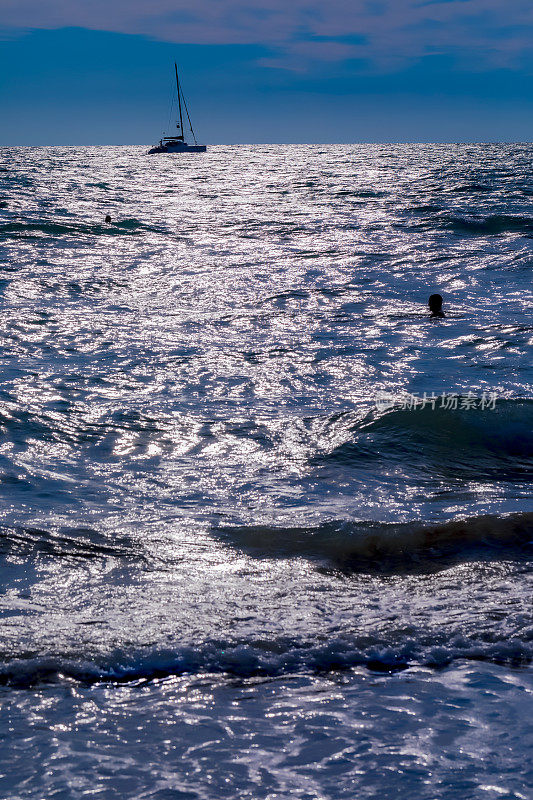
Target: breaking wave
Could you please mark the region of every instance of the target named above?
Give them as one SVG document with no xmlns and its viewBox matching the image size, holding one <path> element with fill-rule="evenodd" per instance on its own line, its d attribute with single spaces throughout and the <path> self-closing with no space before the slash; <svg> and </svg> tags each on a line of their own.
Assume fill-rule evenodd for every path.
<svg viewBox="0 0 533 800">
<path fill-rule="evenodd" d="M 116 653 L 99 661 L 57 657 L 35 657 L 12 659 L 0 665 L 0 685 L 23 688 L 49 683 L 76 682 L 91 684 L 103 682 L 116 683 L 147 681 L 186 674 L 223 675 L 242 678 L 259 677 L 273 677 L 290 674 L 342 671 L 361 666 L 377 672 L 396 672 L 417 664 L 440 669 L 457 660 L 476 660 L 516 666 L 525 666 L 531 662 L 533 655 L 533 629 L 523 631 L 522 636 L 492 641 L 486 641 L 457 634 L 448 637 L 431 635 L 407 638 L 399 642 L 378 639 L 339 637 L 313 643 L 284 640 L 264 642 L 237 642 L 211 641 L 198 646 L 185 646 L 175 649 L 150 649 L 129 653 Z"/>
<path fill-rule="evenodd" d="M 376 461 L 403 463 L 409 472 L 422 472 L 451 479 L 476 479 L 483 477 L 504 480 L 523 480 L 533 476 L 533 400 L 517 398 L 497 401 L 494 409 L 464 408 L 453 409 L 424 407 L 411 410 L 394 407 L 382 413 L 371 412 L 365 417 L 350 424 L 349 419 L 338 419 L 331 422 L 327 434 L 331 440 L 342 440 L 330 449 L 324 449 L 313 457 L 314 464 L 335 463 L 356 468 Z"/>
<path fill-rule="evenodd" d="M 399 523 L 332 521 L 313 527 L 244 526 L 219 528 L 217 533 L 227 543 L 257 557 L 284 558 L 295 556 L 324 559 L 344 568 L 363 571 L 402 571 L 409 569 L 419 572 L 437 568 L 449 559 L 464 559 L 481 550 L 492 559 L 508 558 L 516 553 L 530 550 L 533 543 L 533 511 L 504 516 L 486 515 L 436 524 L 426 524 L 419 522 Z"/>
</svg>

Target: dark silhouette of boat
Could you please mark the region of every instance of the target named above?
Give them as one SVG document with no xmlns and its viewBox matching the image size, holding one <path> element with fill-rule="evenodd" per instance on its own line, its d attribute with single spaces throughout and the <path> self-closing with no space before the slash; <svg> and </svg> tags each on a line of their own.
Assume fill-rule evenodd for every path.
<svg viewBox="0 0 533 800">
<path fill-rule="evenodd" d="M 173 136 L 163 137 L 158 144 L 149 150 L 149 154 L 164 153 L 193 153 L 206 152 L 206 145 L 202 145 L 197 143 L 184 95 L 180 85 L 177 68 L 177 64 L 175 62 L 176 89 L 177 93 L 178 107 L 177 134 Z M 182 107 L 184 107 L 187 117 L 194 144 L 189 144 L 185 139 L 183 124 Z"/>
</svg>

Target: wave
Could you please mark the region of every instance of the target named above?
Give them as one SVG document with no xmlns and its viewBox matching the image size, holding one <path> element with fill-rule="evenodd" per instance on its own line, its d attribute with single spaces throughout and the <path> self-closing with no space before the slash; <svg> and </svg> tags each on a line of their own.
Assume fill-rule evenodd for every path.
<svg viewBox="0 0 533 800">
<path fill-rule="evenodd" d="M 438 400 L 433 410 L 430 405 L 411 409 L 395 406 L 382 413 L 374 411 L 351 424 L 348 418 L 330 420 L 325 432 L 325 439 L 333 441 L 342 440 L 331 449 L 317 452 L 311 461 L 316 465 L 339 465 L 367 469 L 370 462 L 386 464 L 401 462 L 408 473 L 421 472 L 452 480 L 477 479 L 481 477 L 503 480 L 524 480 L 533 477 L 533 400 L 520 398 L 496 400 L 494 409 L 480 408 L 479 398 L 473 408 L 461 407 L 465 398 L 457 395 L 458 409 L 441 408 Z"/>
<path fill-rule="evenodd" d="M 113 539 L 109 539 L 104 534 L 90 528 L 74 527 L 66 527 L 56 530 L 46 530 L 38 528 L 26 527 L 8 528 L 0 528 L 0 553 L 7 555 L 22 555 L 26 557 L 30 556 L 41 555 L 63 558 L 87 559 L 111 557 L 143 559 L 143 553 L 133 540 L 124 535 L 113 535 Z"/>
<path fill-rule="evenodd" d="M 363 666 L 375 672 L 392 673 L 417 665 L 440 669 L 458 660 L 479 660 L 518 667 L 529 665 L 533 659 L 533 644 L 531 632 L 525 631 L 523 636 L 488 642 L 481 639 L 467 639 L 461 635 L 453 635 L 448 638 L 430 634 L 396 643 L 381 639 L 371 641 L 339 636 L 313 643 L 282 639 L 265 642 L 246 642 L 209 641 L 197 646 L 182 646 L 175 649 L 150 649 L 127 653 L 115 653 L 97 660 L 56 656 L 38 656 L 10 659 L 0 665 L 0 685 L 23 689 L 50 683 L 78 682 L 82 684 L 144 682 L 180 675 L 222 675 L 244 679 L 254 677 L 275 677 L 292 674 L 334 672 Z"/>
<path fill-rule="evenodd" d="M 80 415 L 75 417 L 68 413 L 56 413 L 58 409 L 63 412 L 68 408 L 63 401 L 59 401 L 55 409 L 45 409 L 36 411 L 28 409 L 18 409 L 10 396 L 9 403 L 0 413 L 0 433 L 19 447 L 26 447 L 29 441 L 36 438 L 48 443 L 65 442 L 72 446 L 80 447 L 89 444 L 93 446 L 104 443 L 119 431 L 127 430 L 138 433 L 145 432 L 157 432 L 161 430 L 159 420 L 152 415 L 134 410 L 129 411 L 121 409 L 112 412 L 97 420 L 89 420 Z M 0 469 L 0 477 L 5 478 L 2 474 Z"/>
<path fill-rule="evenodd" d="M 340 190 L 335 193 L 335 196 L 340 197 L 351 197 L 364 198 L 379 198 L 387 196 L 388 193 L 385 191 L 371 190 L 364 190 Z"/>
<path fill-rule="evenodd" d="M 464 232 L 482 235 L 492 235 L 510 232 L 529 234 L 533 233 L 533 218 L 531 217 L 517 215 L 497 214 L 478 218 L 473 217 L 453 216 L 444 218 L 442 224 L 447 228 L 460 233 Z"/>
<path fill-rule="evenodd" d="M 158 232 L 157 229 L 132 218 L 110 223 L 78 223 L 64 224 L 56 222 L 44 221 L 22 222 L 13 222 L 0 225 L 0 238 L 33 238 L 45 235 L 53 236 L 108 235 L 134 235 L 143 231 Z"/>
<path fill-rule="evenodd" d="M 489 185 L 476 183 L 470 184 L 461 184 L 453 187 L 449 190 L 454 193 L 487 193 L 493 191 L 495 188 Z"/>
<path fill-rule="evenodd" d="M 109 277 L 103 277 L 95 276 L 89 279 L 55 281 L 40 277 L 39 282 L 45 292 L 60 292 L 67 293 L 73 296 L 84 295 L 98 295 L 98 294 L 118 291 L 128 287 L 128 283 L 124 278 L 120 279 Z"/>
<path fill-rule="evenodd" d="M 419 522 L 400 523 L 332 521 L 315 526 L 297 527 L 253 526 L 219 527 L 215 532 L 225 543 L 259 558 L 286 558 L 296 556 L 314 559 L 324 559 L 345 570 L 367 572 L 394 572 L 434 570 L 448 566 L 450 559 L 456 561 L 470 558 L 484 550 L 484 557 L 500 559 L 530 552 L 533 538 L 533 512 L 519 512 L 505 516 L 489 515 L 453 520 L 438 524 L 430 524 Z"/>
</svg>

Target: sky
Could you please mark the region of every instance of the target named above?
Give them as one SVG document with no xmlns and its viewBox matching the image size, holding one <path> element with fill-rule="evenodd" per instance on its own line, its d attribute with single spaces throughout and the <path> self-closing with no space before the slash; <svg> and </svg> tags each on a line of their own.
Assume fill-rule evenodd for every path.
<svg viewBox="0 0 533 800">
<path fill-rule="evenodd" d="M 172 130 L 169 121 L 173 88 L 173 63 L 176 59 L 199 140 L 212 144 L 271 143 L 533 141 L 533 0 L 293 0 L 150 0 L 0 0 L 0 145 L 89 144 L 150 144 Z"/>
</svg>

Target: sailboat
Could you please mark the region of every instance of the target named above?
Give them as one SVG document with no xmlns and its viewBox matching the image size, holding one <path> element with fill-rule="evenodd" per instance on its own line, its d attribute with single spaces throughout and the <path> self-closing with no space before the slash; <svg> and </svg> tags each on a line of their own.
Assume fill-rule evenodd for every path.
<svg viewBox="0 0 533 800">
<path fill-rule="evenodd" d="M 201 145 L 197 143 L 185 99 L 180 84 L 178 74 L 177 65 L 175 62 L 176 91 L 177 90 L 178 108 L 177 135 L 171 136 L 163 137 L 158 144 L 149 150 L 149 154 L 164 153 L 189 153 L 206 152 L 206 145 Z M 182 105 L 185 109 L 194 144 L 187 143 L 185 139 L 183 124 Z"/>
</svg>

